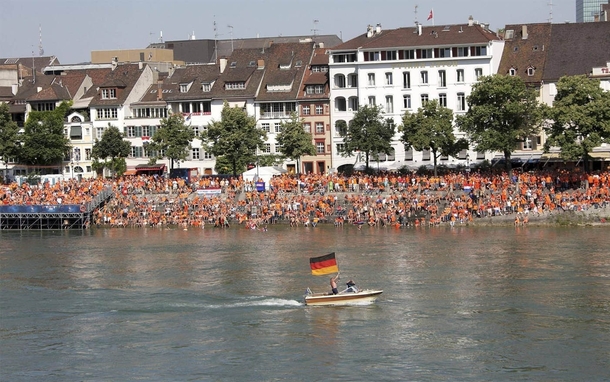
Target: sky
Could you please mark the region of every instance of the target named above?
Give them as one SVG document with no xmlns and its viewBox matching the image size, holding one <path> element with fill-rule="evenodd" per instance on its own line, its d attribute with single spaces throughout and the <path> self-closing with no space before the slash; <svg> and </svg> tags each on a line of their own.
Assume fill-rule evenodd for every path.
<svg viewBox="0 0 610 382">
<path fill-rule="evenodd" d="M 140 49 L 153 42 L 189 39 L 194 34 L 196 39 L 232 39 L 262 37 L 317 35 L 336 35 L 345 42 L 365 32 L 367 25 L 381 24 L 383 29 L 390 29 L 413 26 L 416 20 L 425 25 L 466 24 L 470 15 L 478 22 L 490 24 L 491 30 L 498 30 L 507 24 L 556 22 L 575 22 L 575 0 L 163 0 L 0 0 L 0 58 L 39 56 L 40 34 L 42 30 L 42 45 L 45 56 L 56 55 L 62 64 L 89 62 L 93 50 Z M 426 20 L 432 10 L 434 19 Z"/>
</svg>

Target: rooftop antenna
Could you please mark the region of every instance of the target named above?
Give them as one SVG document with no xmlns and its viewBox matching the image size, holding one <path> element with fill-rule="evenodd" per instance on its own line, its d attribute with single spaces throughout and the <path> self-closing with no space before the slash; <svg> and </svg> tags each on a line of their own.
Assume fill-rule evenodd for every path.
<svg viewBox="0 0 610 382">
<path fill-rule="evenodd" d="M 549 4 L 548 2 L 549 8 L 549 23 L 552 23 L 553 19 L 553 4 L 552 0 L 549 0 Z"/>
<path fill-rule="evenodd" d="M 214 17 L 213 27 L 214 33 L 214 61 L 215 63 L 218 59 L 217 44 L 218 37 L 216 20 L 215 19 L 215 14 Z"/>
<path fill-rule="evenodd" d="M 42 31 L 41 24 L 39 24 L 39 56 L 43 57 L 44 51 L 42 43 Z"/>
<path fill-rule="evenodd" d="M 415 22 L 417 25 L 418 21 L 418 15 L 417 17 L 418 10 L 418 5 L 415 5 L 414 10 Z"/>
<path fill-rule="evenodd" d="M 231 47 L 231 51 L 232 53 L 234 48 L 233 45 L 233 27 L 232 25 L 228 25 L 228 28 L 230 28 Z"/>
<path fill-rule="evenodd" d="M 33 78 L 32 83 L 35 84 L 36 78 L 35 60 L 34 58 L 35 56 L 34 51 L 34 47 L 32 44 L 32 72 Z"/>
<path fill-rule="evenodd" d="M 163 36 L 162 31 L 160 31 L 160 35 L 159 40 L 160 43 L 163 43 Z"/>
<path fill-rule="evenodd" d="M 155 34 L 153 32 L 149 32 L 149 45 L 153 43 L 153 38 L 151 37 Z"/>
<path fill-rule="evenodd" d="M 319 20 L 315 19 L 314 21 L 313 19 L 314 27 L 312 30 L 314 38 L 316 35 L 317 37 L 317 33 L 319 30 L 317 29 L 317 25 L 319 22 Z"/>
</svg>

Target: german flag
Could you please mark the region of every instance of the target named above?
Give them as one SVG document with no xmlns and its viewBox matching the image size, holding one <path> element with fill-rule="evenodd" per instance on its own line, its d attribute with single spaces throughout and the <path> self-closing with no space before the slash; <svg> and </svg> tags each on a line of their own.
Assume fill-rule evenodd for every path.
<svg viewBox="0 0 610 382">
<path fill-rule="evenodd" d="M 310 258 L 310 267 L 312 271 L 312 275 L 318 276 L 338 272 L 338 266 L 335 257 L 335 252 L 323 256 Z"/>
</svg>

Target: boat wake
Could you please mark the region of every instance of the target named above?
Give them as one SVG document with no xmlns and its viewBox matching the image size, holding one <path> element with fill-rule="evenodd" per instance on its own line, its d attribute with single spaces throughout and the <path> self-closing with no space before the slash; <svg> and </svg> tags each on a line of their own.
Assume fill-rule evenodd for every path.
<svg viewBox="0 0 610 382">
<path fill-rule="evenodd" d="M 293 300 L 277 298 L 264 298 L 260 299 L 252 299 L 252 300 L 236 302 L 224 304 L 219 304 L 209 305 L 208 308 L 212 309 L 227 308 L 231 308 L 254 307 L 258 306 L 275 307 L 292 307 L 301 306 L 304 304 L 296 300 Z"/>
</svg>

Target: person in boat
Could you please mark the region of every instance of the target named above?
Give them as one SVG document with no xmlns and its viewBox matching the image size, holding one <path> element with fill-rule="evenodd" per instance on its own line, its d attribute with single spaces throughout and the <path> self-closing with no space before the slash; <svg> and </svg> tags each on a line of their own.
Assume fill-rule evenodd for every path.
<svg viewBox="0 0 610 382">
<path fill-rule="evenodd" d="M 358 290 L 354 282 L 351 279 L 346 283 L 347 287 L 346 292 L 350 292 L 357 293 L 358 291 Z"/>
<path fill-rule="evenodd" d="M 338 274 L 334 277 L 330 278 L 331 293 L 334 295 L 338 294 L 337 280 L 339 279 L 339 274 Z"/>
</svg>

